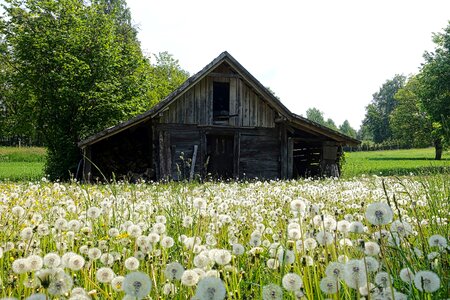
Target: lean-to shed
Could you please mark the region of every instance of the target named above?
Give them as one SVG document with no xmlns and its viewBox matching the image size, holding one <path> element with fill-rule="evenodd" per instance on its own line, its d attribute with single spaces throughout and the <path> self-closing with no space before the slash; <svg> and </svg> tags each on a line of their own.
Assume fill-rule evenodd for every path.
<svg viewBox="0 0 450 300">
<path fill-rule="evenodd" d="M 95 134 L 79 143 L 84 156 L 83 169 L 84 179 L 91 180 L 105 176 L 132 180 L 140 177 L 149 180 L 172 179 L 177 180 L 197 177 L 234 178 L 288 179 L 303 176 L 339 176 L 339 162 L 343 145 L 357 145 L 359 141 L 292 113 L 269 91 L 227 52 L 224 52 L 199 72 L 191 77 L 162 101 L 148 111 L 129 120 Z"/>
</svg>

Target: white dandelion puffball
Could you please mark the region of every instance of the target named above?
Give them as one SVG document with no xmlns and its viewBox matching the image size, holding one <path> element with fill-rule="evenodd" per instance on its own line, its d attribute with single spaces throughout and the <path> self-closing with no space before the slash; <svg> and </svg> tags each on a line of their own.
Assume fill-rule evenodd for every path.
<svg viewBox="0 0 450 300">
<path fill-rule="evenodd" d="M 31 255 L 27 258 L 29 269 L 29 271 L 36 271 L 40 270 L 43 266 L 43 260 L 41 256 L 37 255 Z"/>
<path fill-rule="evenodd" d="M 85 261 L 83 257 L 77 254 L 75 254 L 69 258 L 67 265 L 67 267 L 74 271 L 77 271 L 82 269 L 85 263 Z"/>
<path fill-rule="evenodd" d="M 139 260 L 137 258 L 133 257 L 130 257 L 126 259 L 124 263 L 127 270 L 134 271 L 138 269 L 139 267 Z"/>
<path fill-rule="evenodd" d="M 404 282 L 409 284 L 413 282 L 414 278 L 414 273 L 411 269 L 407 268 L 402 268 L 400 272 L 400 279 Z"/>
<path fill-rule="evenodd" d="M 160 243 L 162 247 L 167 249 L 168 248 L 172 248 L 170 247 L 174 246 L 174 240 L 173 238 L 168 236 L 164 236 L 161 240 L 162 241 Z"/>
<path fill-rule="evenodd" d="M 300 290 L 303 284 L 302 278 L 297 274 L 295 273 L 288 273 L 284 275 L 282 279 L 282 284 L 284 288 L 288 291 L 295 291 Z"/>
<path fill-rule="evenodd" d="M 111 282 L 115 275 L 112 269 L 108 267 L 101 267 L 103 268 L 99 268 L 96 273 L 96 277 L 99 282 L 106 283 Z"/>
<path fill-rule="evenodd" d="M 316 238 L 317 242 L 321 245 L 327 245 L 331 244 L 334 240 L 334 238 L 333 234 L 327 231 L 319 231 L 316 236 Z"/>
<path fill-rule="evenodd" d="M 125 278 L 124 276 L 115 276 L 111 281 L 111 285 L 113 289 L 113 290 L 118 291 L 118 292 L 123 291 L 122 285 Z"/>
<path fill-rule="evenodd" d="M 441 235 L 437 234 L 436 235 L 432 235 L 428 240 L 430 247 L 434 247 L 445 248 L 447 247 L 447 242 L 446 238 Z"/>
<path fill-rule="evenodd" d="M 369 241 L 364 244 L 364 253 L 367 255 L 373 256 L 377 256 L 380 252 L 380 246 L 375 242 L 373 242 Z"/>
<path fill-rule="evenodd" d="M 272 283 L 264 286 L 263 285 L 262 292 L 262 299 L 265 300 L 281 300 L 283 296 L 283 292 L 281 287 L 275 284 Z"/>
<path fill-rule="evenodd" d="M 183 266 L 179 263 L 177 262 L 174 262 L 167 264 L 164 272 L 165 277 L 170 280 L 180 280 L 185 270 Z"/>
<path fill-rule="evenodd" d="M 49 286 L 47 290 L 50 295 L 62 295 L 66 293 L 71 289 L 73 285 L 73 281 L 70 275 L 69 275 L 62 271 L 63 272 L 58 272 L 50 282 Z"/>
<path fill-rule="evenodd" d="M 323 293 L 328 294 L 333 294 L 337 293 L 340 287 L 339 281 L 335 278 L 329 277 L 323 277 L 320 283 L 320 288 Z"/>
<path fill-rule="evenodd" d="M 185 270 L 182 275 L 181 278 L 181 283 L 186 286 L 192 286 L 196 285 L 199 279 L 199 276 L 196 271 L 192 270 Z"/>
<path fill-rule="evenodd" d="M 125 277 L 122 284 L 122 288 L 125 293 L 137 299 L 141 299 L 147 296 L 150 292 L 152 285 L 150 278 L 146 273 L 136 271 L 128 274 Z"/>
<path fill-rule="evenodd" d="M 243 245 L 238 243 L 234 243 L 232 248 L 233 254 L 237 255 L 241 255 L 244 254 L 245 250 L 244 246 Z"/>
<path fill-rule="evenodd" d="M 365 215 L 368 222 L 374 225 L 384 225 L 388 224 L 392 222 L 393 216 L 393 212 L 389 205 L 385 203 L 381 202 L 377 202 L 379 203 L 372 203 L 368 205 Z"/>
<path fill-rule="evenodd" d="M 380 272 L 375 275 L 375 279 L 374 280 L 377 285 L 382 287 L 383 288 L 389 288 L 391 284 L 393 281 L 393 277 L 391 276 L 386 272 Z"/>
<path fill-rule="evenodd" d="M 306 205 L 305 201 L 301 200 L 302 199 L 298 199 L 291 201 L 290 205 L 291 211 L 296 212 L 302 214 L 304 214 L 306 209 Z"/>
<path fill-rule="evenodd" d="M 13 272 L 17 274 L 21 274 L 25 273 L 29 271 L 29 264 L 27 259 L 23 258 L 18 258 L 20 259 L 16 259 L 12 264 L 12 268 Z"/>
<path fill-rule="evenodd" d="M 225 265 L 229 263 L 231 260 L 231 255 L 229 251 L 224 249 L 221 249 L 217 251 L 214 256 L 214 260 L 217 264 L 221 265 Z"/>
<path fill-rule="evenodd" d="M 363 262 L 359 260 L 353 259 L 354 260 L 349 260 L 344 266 L 344 279 L 346 284 L 350 287 L 354 289 L 359 289 L 359 287 L 364 286 L 366 283 L 367 276 L 365 271 L 365 267 Z"/>
<path fill-rule="evenodd" d="M 339 262 L 330 262 L 326 268 L 325 273 L 327 277 L 336 280 L 334 281 L 338 280 L 343 279 L 344 273 L 344 264 L 343 264 Z"/>
<path fill-rule="evenodd" d="M 429 292 L 427 293 L 432 293 L 436 291 L 440 288 L 440 280 L 439 276 L 435 273 L 431 271 L 420 271 L 415 274 L 414 279 L 414 284 L 416 288 L 420 291 Z"/>
<path fill-rule="evenodd" d="M 59 255 L 55 253 L 49 253 L 44 256 L 43 261 L 44 265 L 49 268 L 55 268 L 59 267 L 61 263 L 61 259 Z"/>
<path fill-rule="evenodd" d="M 205 277 L 199 281 L 196 291 L 195 296 L 196 297 L 201 300 L 221 300 L 225 299 L 226 294 L 226 290 L 225 286 L 223 282 L 220 278 L 212 277 Z"/>
</svg>

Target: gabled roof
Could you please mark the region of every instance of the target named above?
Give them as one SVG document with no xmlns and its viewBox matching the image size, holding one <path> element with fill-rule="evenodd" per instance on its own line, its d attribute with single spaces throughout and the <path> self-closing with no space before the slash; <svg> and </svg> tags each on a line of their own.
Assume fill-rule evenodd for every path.
<svg viewBox="0 0 450 300">
<path fill-rule="evenodd" d="M 83 140 L 78 143 L 79 147 L 83 148 L 129 128 L 152 118 L 156 116 L 187 90 L 205 77 L 218 66 L 224 62 L 227 62 L 246 82 L 266 99 L 269 103 L 287 122 L 291 123 L 295 126 L 327 137 L 340 143 L 352 145 L 356 145 L 361 142 L 350 137 L 309 120 L 293 113 L 282 104 L 280 100 L 276 97 L 252 75 L 236 60 L 227 52 L 225 51 L 207 65 L 199 72 L 189 78 L 179 87 L 171 93 L 164 99 L 149 110 L 117 125 L 106 129 Z"/>
</svg>

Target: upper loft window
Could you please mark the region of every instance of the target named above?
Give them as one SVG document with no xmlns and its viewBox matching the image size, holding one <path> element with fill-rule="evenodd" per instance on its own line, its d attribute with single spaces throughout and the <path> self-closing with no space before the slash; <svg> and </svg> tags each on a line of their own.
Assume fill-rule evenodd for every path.
<svg viewBox="0 0 450 300">
<path fill-rule="evenodd" d="M 228 117 L 229 115 L 230 103 L 230 84 L 227 82 L 213 82 L 213 117 Z"/>
</svg>

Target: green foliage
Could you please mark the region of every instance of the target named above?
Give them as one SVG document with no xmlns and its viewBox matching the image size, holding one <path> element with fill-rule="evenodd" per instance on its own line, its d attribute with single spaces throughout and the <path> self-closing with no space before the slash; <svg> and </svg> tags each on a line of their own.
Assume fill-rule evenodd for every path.
<svg viewBox="0 0 450 300">
<path fill-rule="evenodd" d="M 179 61 L 167 52 L 162 52 L 154 56 L 156 63 L 152 64 L 153 67 L 149 75 L 150 77 L 151 87 L 149 90 L 148 95 L 151 100 L 151 104 L 152 106 L 157 103 L 163 99 L 182 84 L 188 77 L 189 73 L 183 70 L 179 65 Z"/>
<path fill-rule="evenodd" d="M 323 114 L 323 112 L 318 109 L 314 107 L 313 108 L 309 108 L 306 112 L 306 117 L 307 119 L 317 123 L 325 126 L 326 123 Z"/>
<path fill-rule="evenodd" d="M 116 124 L 148 109 L 186 79 L 187 75 L 169 53 L 158 54 L 156 63 L 153 67 L 147 58 L 143 56 L 136 34 L 136 30 L 131 24 L 131 16 L 124 0 L 102 0 L 86 2 L 75 0 L 50 1 L 42 0 L 29 0 L 25 1 L 7 0 L 4 8 L 6 13 L 0 24 L 2 60 L 6 62 L 0 70 L 0 80 L 2 116 L 0 127 L 3 132 L 28 135 L 37 134 L 41 135 L 48 150 L 48 158 L 46 170 L 51 179 L 66 179 L 75 171 L 81 155 L 76 142 L 94 133 Z"/>
<path fill-rule="evenodd" d="M 366 108 L 366 115 L 363 123 L 370 132 L 375 143 L 380 143 L 392 138 L 392 132 L 390 122 L 390 115 L 397 105 L 397 101 L 394 97 L 398 90 L 403 87 L 406 79 L 404 75 L 395 75 L 393 79 L 386 81 L 381 87 L 379 91 L 374 94 L 372 101 Z"/>
<path fill-rule="evenodd" d="M 390 122 L 394 139 L 403 147 L 410 148 L 420 148 L 427 147 L 432 145 L 432 123 L 428 115 L 424 110 L 417 94 L 419 87 L 419 83 L 416 77 L 411 77 L 403 88 L 399 89 L 394 98 L 399 102 L 396 107 L 392 112 L 390 116 Z"/>
<path fill-rule="evenodd" d="M 436 159 L 439 159 L 445 144 L 450 142 L 448 133 L 445 129 L 450 118 L 450 22 L 443 32 L 434 34 L 433 39 L 436 46 L 434 52 L 426 52 L 424 56 L 426 61 L 417 77 L 420 84 L 418 91 L 419 98 L 424 109 L 430 117 L 433 123 L 433 137 L 436 150 Z"/>
<path fill-rule="evenodd" d="M 352 128 L 348 120 L 345 120 L 339 127 L 339 131 L 348 136 L 355 138 L 357 138 L 357 134 L 356 130 Z"/>
</svg>

